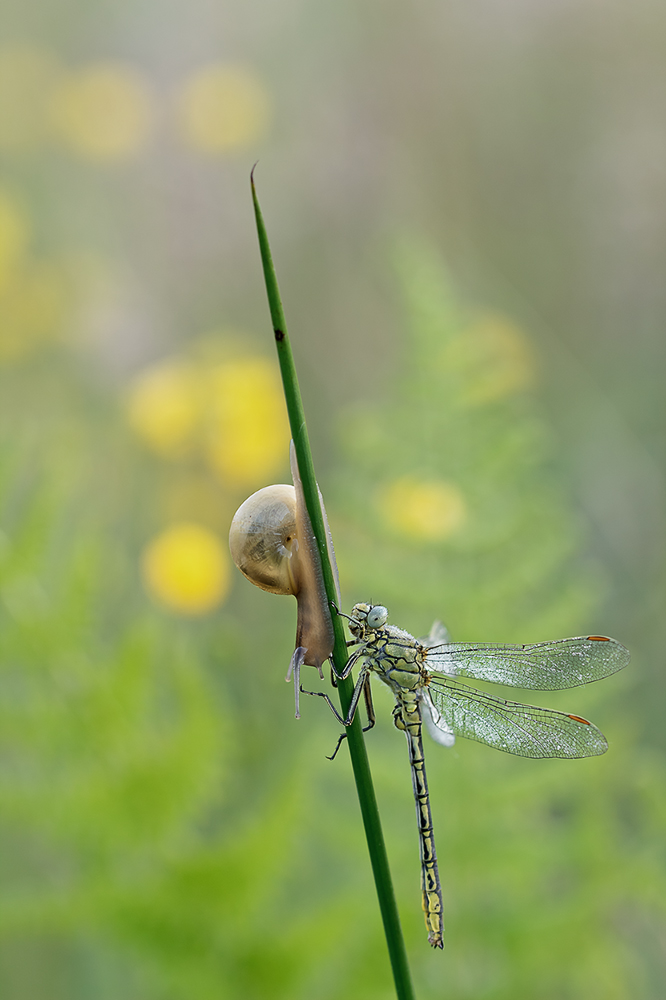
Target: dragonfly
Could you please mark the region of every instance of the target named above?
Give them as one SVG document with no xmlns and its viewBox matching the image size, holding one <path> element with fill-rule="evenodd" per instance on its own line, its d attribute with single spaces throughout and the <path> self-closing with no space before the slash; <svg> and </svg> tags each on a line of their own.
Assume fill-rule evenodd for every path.
<svg viewBox="0 0 666 1000">
<path fill-rule="evenodd" d="M 386 607 L 358 602 L 347 617 L 353 639 L 347 645 L 359 647 L 350 656 L 341 674 L 333 667 L 332 682 L 348 677 L 355 665 L 359 670 L 347 716 L 343 718 L 325 692 L 302 691 L 325 699 L 342 726 L 351 725 L 363 694 L 369 719 L 364 732 L 375 725 L 369 677 L 375 673 L 394 693 L 393 722 L 407 738 L 419 833 L 422 901 L 429 944 L 443 949 L 443 899 L 437 861 L 422 738 L 423 725 L 438 744 L 451 747 L 458 735 L 509 753 L 531 758 L 579 758 L 603 754 L 609 748 L 605 737 L 595 725 L 580 716 L 505 700 L 458 681 L 459 676 L 515 687 L 539 690 L 567 689 L 609 676 L 628 665 L 630 652 L 614 638 L 592 635 L 519 645 L 452 642 L 443 624 L 436 622 L 429 636 L 420 640 L 389 622 Z M 333 753 L 333 759 L 346 735 L 343 731 Z"/>
</svg>

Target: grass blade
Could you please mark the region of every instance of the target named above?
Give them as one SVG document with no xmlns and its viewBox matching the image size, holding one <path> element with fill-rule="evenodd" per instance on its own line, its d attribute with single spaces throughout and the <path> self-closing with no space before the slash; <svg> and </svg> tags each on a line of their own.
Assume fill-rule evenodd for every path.
<svg viewBox="0 0 666 1000">
<path fill-rule="evenodd" d="M 315 474 L 299 386 L 269 244 L 254 184 L 253 171 L 251 177 L 251 186 L 266 288 L 292 435 L 296 451 L 306 504 L 320 554 L 326 590 L 330 602 L 336 600 L 334 578 L 328 554 L 324 524 L 318 497 Z M 358 714 L 347 731 L 349 749 L 395 984 L 398 1000 L 415 1000 L 392 882 L 377 803 L 360 721 Z M 333 660 L 337 671 L 341 673 L 348 656 L 342 621 L 338 616 L 333 615 L 335 638 Z M 354 685 L 351 677 L 337 684 L 343 716 L 347 714 Z"/>
</svg>

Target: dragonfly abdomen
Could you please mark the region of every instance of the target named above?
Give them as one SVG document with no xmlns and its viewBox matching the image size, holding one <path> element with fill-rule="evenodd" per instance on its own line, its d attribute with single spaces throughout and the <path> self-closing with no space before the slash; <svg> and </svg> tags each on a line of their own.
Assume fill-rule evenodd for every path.
<svg viewBox="0 0 666 1000">
<path fill-rule="evenodd" d="M 407 738 L 416 808 L 420 847 L 422 902 L 429 943 L 434 947 L 443 948 L 443 902 L 437 860 L 422 740 L 422 724 L 418 702 L 411 699 L 400 699 L 396 707 L 395 721 L 398 728 L 404 729 Z"/>
</svg>

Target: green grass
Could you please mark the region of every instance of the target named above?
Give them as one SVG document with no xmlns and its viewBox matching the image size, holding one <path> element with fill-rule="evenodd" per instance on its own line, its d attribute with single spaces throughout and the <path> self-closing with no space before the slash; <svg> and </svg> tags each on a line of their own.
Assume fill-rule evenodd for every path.
<svg viewBox="0 0 666 1000">
<path fill-rule="evenodd" d="M 81 380 L 66 357 L 0 374 L 0 903 L 0 994 L 12 1000 L 211 1000 L 388 999 L 394 989 L 348 760 L 327 761 L 340 727 L 322 704 L 309 699 L 297 724 L 284 674 L 293 647 L 294 601 L 262 593 L 239 577 L 225 606 L 208 618 L 188 623 L 156 608 L 143 593 L 138 570 L 140 546 L 162 526 L 162 494 L 173 468 L 150 457 L 127 432 L 115 396 Z M 626 694 L 642 664 L 633 662 L 624 674 L 576 691 L 548 694 L 543 703 L 592 718 L 611 745 L 605 757 L 579 761 L 523 761 L 462 741 L 450 752 L 428 743 L 426 753 L 446 913 L 445 953 L 428 948 L 420 905 L 418 847 L 405 742 L 391 725 L 391 694 L 376 686 L 377 727 L 366 738 L 416 993 L 423 1000 L 659 1000 L 662 993 L 666 887 L 664 758 L 638 742 L 625 708 Z M 369 598 L 388 604 L 394 622 L 422 635 L 438 615 L 460 640 L 530 640 L 593 630 L 604 576 L 586 557 L 583 529 L 566 494 L 547 427 L 530 388 L 470 409 L 460 389 L 477 377 L 459 346 L 476 315 L 459 297 L 434 253 L 417 242 L 401 246 L 394 263 L 395 317 L 404 339 L 404 356 L 391 358 L 362 401 L 335 414 L 312 412 L 310 423 L 329 426 L 334 461 L 318 470 L 335 538 L 346 605 Z M 402 537 L 378 513 L 377 490 L 397 476 L 415 474 L 457 482 L 473 511 L 463 534 L 431 543 Z M 457 365 L 443 389 L 441 371 L 421 362 L 442 352 Z"/>
</svg>

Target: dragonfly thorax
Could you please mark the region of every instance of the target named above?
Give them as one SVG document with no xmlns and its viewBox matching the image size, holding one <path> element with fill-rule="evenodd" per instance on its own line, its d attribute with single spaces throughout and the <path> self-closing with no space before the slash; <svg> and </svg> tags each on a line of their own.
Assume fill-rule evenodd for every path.
<svg viewBox="0 0 666 1000">
<path fill-rule="evenodd" d="M 410 634 L 394 626 L 387 626 L 373 634 L 373 638 L 366 642 L 365 658 L 379 678 L 391 688 L 396 695 L 406 695 L 408 691 L 418 690 L 428 683 L 426 672 L 422 669 L 422 648 Z"/>
</svg>

